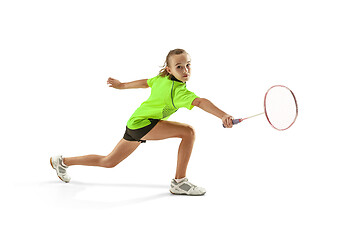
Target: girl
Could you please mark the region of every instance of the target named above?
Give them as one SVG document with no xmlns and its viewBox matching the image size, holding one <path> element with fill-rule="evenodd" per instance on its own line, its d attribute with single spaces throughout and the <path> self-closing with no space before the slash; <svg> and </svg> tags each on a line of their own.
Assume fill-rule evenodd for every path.
<svg viewBox="0 0 360 240">
<path fill-rule="evenodd" d="M 204 195 L 206 190 L 189 182 L 186 176 L 186 170 L 192 150 L 195 139 L 195 133 L 193 128 L 187 124 L 166 120 L 181 107 L 185 107 L 190 110 L 195 106 L 221 119 L 225 127 L 231 128 L 233 117 L 227 114 L 215 106 L 212 102 L 207 99 L 198 97 L 197 95 L 186 88 L 186 83 L 189 79 L 191 74 L 191 62 L 190 57 L 186 51 L 182 49 L 174 49 L 168 53 L 165 63 L 158 76 L 152 78 L 123 83 L 110 77 L 107 82 L 109 86 L 116 89 L 145 88 L 151 87 L 151 96 L 144 102 L 139 107 L 128 120 L 125 133 L 123 137 L 111 153 L 107 156 L 93 155 L 89 155 L 77 157 L 69 157 L 55 156 L 50 158 L 51 165 L 56 171 L 59 178 L 65 182 L 69 182 L 70 178 L 67 172 L 68 166 L 77 165 L 97 166 L 109 168 L 114 167 L 130 155 L 139 145 L 147 140 L 160 140 L 170 138 L 182 138 L 179 148 L 175 178 L 171 180 L 170 192 L 174 194 L 193 195 Z"/>
</svg>

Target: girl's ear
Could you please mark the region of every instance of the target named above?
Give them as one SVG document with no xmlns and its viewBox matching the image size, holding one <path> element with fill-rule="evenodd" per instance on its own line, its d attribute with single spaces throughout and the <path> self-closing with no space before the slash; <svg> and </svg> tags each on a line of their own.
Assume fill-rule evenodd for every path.
<svg viewBox="0 0 360 240">
<path fill-rule="evenodd" d="M 167 65 L 166 68 L 166 69 L 169 74 L 172 74 L 170 69 Z"/>
</svg>

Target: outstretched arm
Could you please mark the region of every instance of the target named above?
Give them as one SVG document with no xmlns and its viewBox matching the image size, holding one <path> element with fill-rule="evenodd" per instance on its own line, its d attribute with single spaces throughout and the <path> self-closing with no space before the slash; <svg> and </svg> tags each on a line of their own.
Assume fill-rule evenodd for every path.
<svg viewBox="0 0 360 240">
<path fill-rule="evenodd" d="M 196 106 L 209 113 L 221 119 L 222 119 L 223 123 L 226 128 L 232 128 L 233 124 L 232 121 L 234 118 L 230 115 L 224 112 L 213 104 L 210 100 L 203 98 L 196 98 L 192 103 L 193 106 Z"/>
<path fill-rule="evenodd" d="M 113 78 L 109 77 L 107 84 L 109 84 L 109 87 L 112 87 L 118 89 L 122 89 L 139 88 L 148 88 L 149 86 L 147 83 L 147 81 L 148 79 L 137 80 L 135 81 L 123 83 L 118 80 L 117 80 Z"/>
</svg>

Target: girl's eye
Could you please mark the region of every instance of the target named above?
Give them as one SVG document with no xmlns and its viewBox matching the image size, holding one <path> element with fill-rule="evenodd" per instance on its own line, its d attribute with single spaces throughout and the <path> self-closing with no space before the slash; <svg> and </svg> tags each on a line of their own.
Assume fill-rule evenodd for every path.
<svg viewBox="0 0 360 240">
<path fill-rule="evenodd" d="M 182 68 L 180 67 L 182 66 L 177 66 L 178 69 Z"/>
<path fill-rule="evenodd" d="M 190 67 L 192 65 L 188 64 L 187 63 L 187 67 Z"/>
</svg>

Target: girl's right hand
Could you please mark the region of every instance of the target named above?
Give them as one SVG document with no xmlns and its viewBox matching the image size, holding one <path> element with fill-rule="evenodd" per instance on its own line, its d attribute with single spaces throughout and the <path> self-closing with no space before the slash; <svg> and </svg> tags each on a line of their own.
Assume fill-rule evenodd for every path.
<svg viewBox="0 0 360 240">
<path fill-rule="evenodd" d="M 223 124 L 225 128 L 231 128 L 233 127 L 233 123 L 232 120 L 234 120 L 234 117 L 230 116 L 232 115 L 225 114 L 222 118 Z"/>
<path fill-rule="evenodd" d="M 112 87 L 116 89 L 121 89 L 122 83 L 118 80 L 114 79 L 110 77 L 109 76 L 107 83 L 108 85 L 109 83 L 109 87 Z"/>
</svg>

